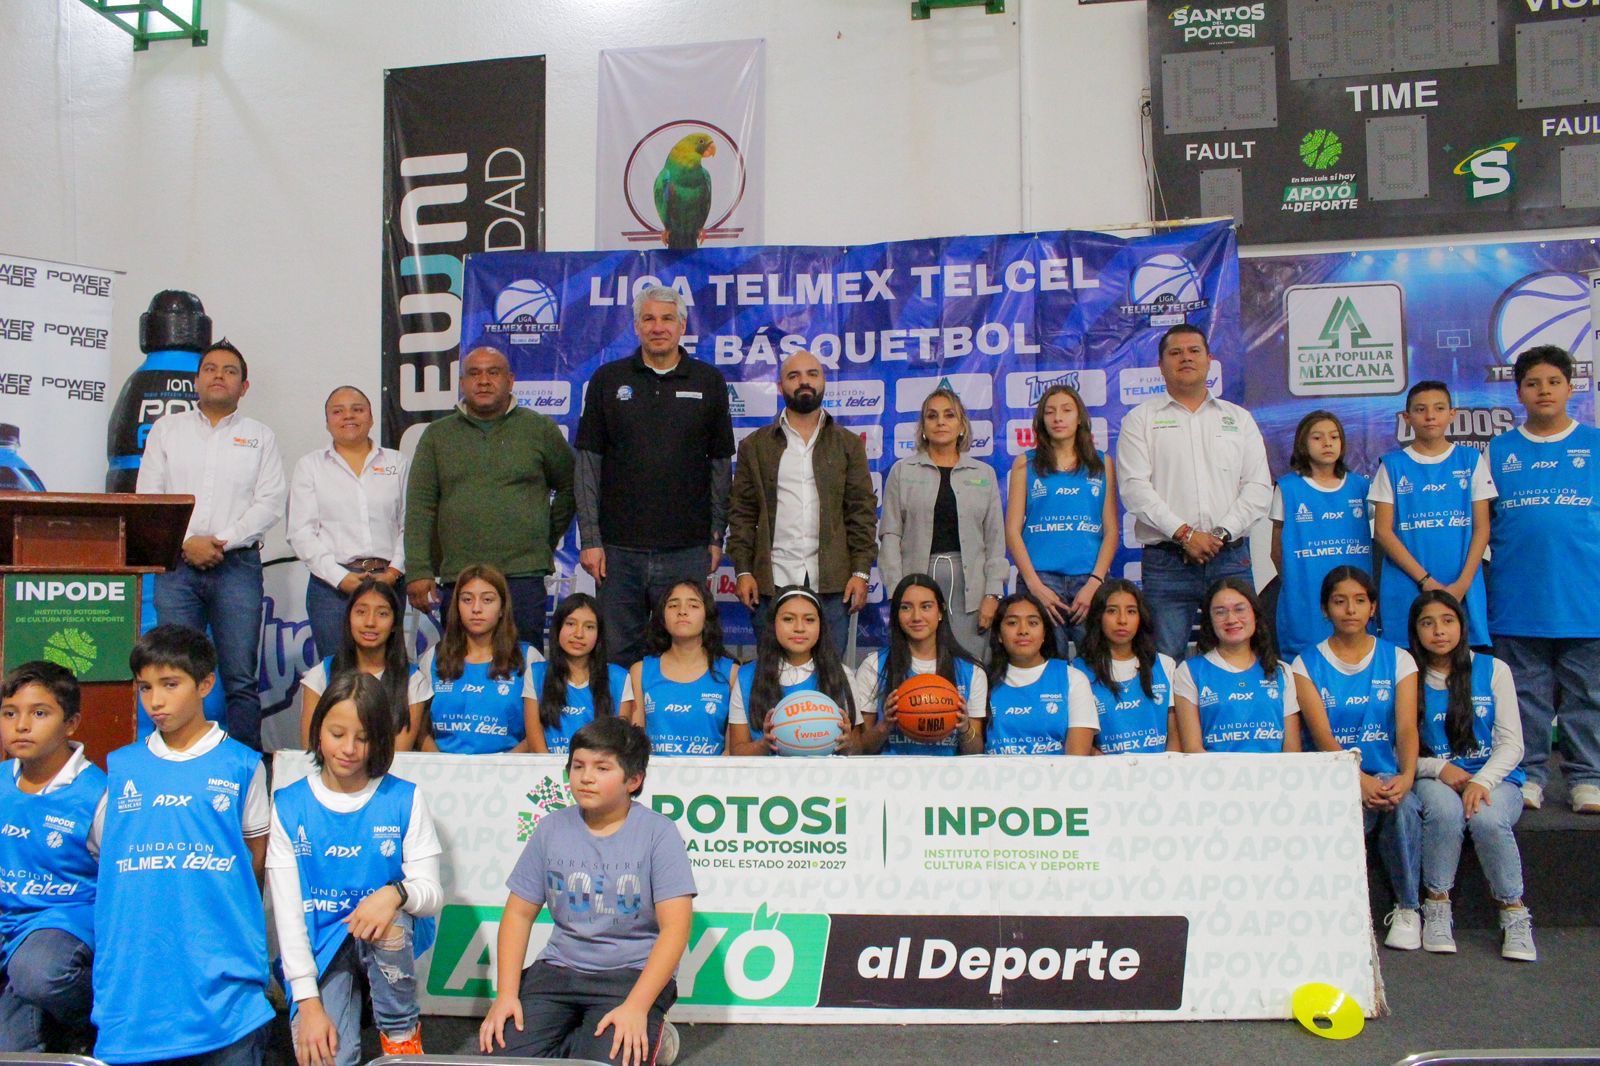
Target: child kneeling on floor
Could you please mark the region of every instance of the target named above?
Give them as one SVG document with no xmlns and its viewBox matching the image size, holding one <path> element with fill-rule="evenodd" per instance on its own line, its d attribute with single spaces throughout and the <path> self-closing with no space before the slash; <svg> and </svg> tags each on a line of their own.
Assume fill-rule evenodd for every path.
<svg viewBox="0 0 1600 1066">
<path fill-rule="evenodd" d="M 664 1016 L 678 997 L 673 975 L 687 944 L 696 889 L 684 842 L 671 820 L 634 801 L 642 789 L 651 743 L 643 730 L 616 717 L 604 717 L 582 727 L 571 739 L 567 768 L 575 805 L 548 815 L 538 823 L 507 883 L 510 891 L 498 931 L 497 996 L 480 1029 L 480 1050 L 514 1056 L 602 1060 L 629 1066 L 670 1061 L 677 1041 Z M 549 906 L 556 929 L 534 963 L 523 969 L 531 927 L 542 907 Z"/>
</svg>

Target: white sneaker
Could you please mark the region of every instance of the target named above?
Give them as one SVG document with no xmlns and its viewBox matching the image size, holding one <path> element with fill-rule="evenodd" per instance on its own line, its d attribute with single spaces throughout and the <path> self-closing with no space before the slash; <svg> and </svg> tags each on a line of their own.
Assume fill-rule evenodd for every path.
<svg viewBox="0 0 1600 1066">
<path fill-rule="evenodd" d="M 1521 787 L 1521 791 L 1524 809 L 1531 810 L 1537 810 L 1542 808 L 1544 790 L 1542 785 L 1531 781 L 1524 783 Z"/>
<path fill-rule="evenodd" d="M 1570 803 L 1574 812 L 1588 814 L 1600 814 L 1600 786 L 1585 783 L 1573 786 L 1570 793 Z"/>
<path fill-rule="evenodd" d="M 1422 946 L 1422 920 L 1417 910 L 1404 908 L 1396 905 L 1386 917 L 1383 923 L 1391 929 L 1386 937 L 1385 945 L 1390 948 L 1400 950 L 1416 950 Z"/>
<path fill-rule="evenodd" d="M 1502 956 L 1507 959 L 1532 962 L 1537 961 L 1537 953 L 1532 934 L 1531 914 L 1526 907 L 1499 909 L 1499 920 L 1503 933 Z"/>
<path fill-rule="evenodd" d="M 656 1066 L 671 1066 L 676 1061 L 680 1048 L 680 1038 L 676 1027 L 669 1021 L 664 1021 L 659 1038 L 654 1062 Z"/>
<path fill-rule="evenodd" d="M 1429 952 L 1440 953 L 1455 953 L 1457 949 L 1452 930 L 1453 920 L 1450 900 L 1436 900 L 1424 898 L 1422 902 L 1422 920 L 1423 924 L 1421 938 L 1422 947 Z"/>
</svg>

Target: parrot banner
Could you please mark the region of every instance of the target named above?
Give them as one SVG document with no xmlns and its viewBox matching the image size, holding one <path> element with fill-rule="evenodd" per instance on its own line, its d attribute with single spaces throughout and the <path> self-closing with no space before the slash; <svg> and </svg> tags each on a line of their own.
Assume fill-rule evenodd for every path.
<svg viewBox="0 0 1600 1066">
<path fill-rule="evenodd" d="M 597 137 L 596 247 L 602 249 L 634 248 L 691 251 L 705 246 L 761 244 L 764 207 L 764 40 L 745 40 L 680 46 L 604 50 L 600 55 Z"/>
<path fill-rule="evenodd" d="M 921 402 L 935 388 L 946 384 L 962 397 L 973 426 L 972 454 L 992 463 L 1002 495 L 1013 458 L 1033 446 L 1032 410 L 1045 389 L 1060 382 L 1075 386 L 1088 406 L 1098 447 L 1113 450 L 1123 412 L 1164 388 L 1157 366 L 1156 340 L 1171 325 L 1187 322 L 1207 332 L 1214 356 L 1212 390 L 1234 401 L 1243 399 L 1237 246 L 1226 222 L 1131 238 L 1077 231 L 926 239 L 845 248 L 786 246 L 601 252 L 472 254 L 467 260 L 464 283 L 463 351 L 485 343 L 509 355 L 519 404 L 553 417 L 569 441 L 574 439 L 588 380 L 603 363 L 631 355 L 637 344 L 631 305 L 634 295 L 653 284 L 673 286 L 688 301 L 686 351 L 720 369 L 727 381 L 734 431 L 740 440 L 778 414 L 777 364 L 802 347 L 828 367 L 824 409 L 863 438 L 877 491 L 894 460 L 913 453 Z M 729 643 L 753 644 L 748 614 L 735 598 L 735 576 L 726 562 L 713 581 Z M 862 645 L 882 644 L 887 596 L 875 568 L 859 640 Z M 573 531 L 558 553 L 559 588 L 585 587 Z M 1138 577 L 1129 524 L 1125 523 L 1116 572 Z"/>
</svg>

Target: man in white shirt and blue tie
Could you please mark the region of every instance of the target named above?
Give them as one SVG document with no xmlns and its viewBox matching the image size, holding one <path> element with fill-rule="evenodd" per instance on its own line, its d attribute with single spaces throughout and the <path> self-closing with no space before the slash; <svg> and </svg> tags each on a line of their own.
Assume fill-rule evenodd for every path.
<svg viewBox="0 0 1600 1066">
<path fill-rule="evenodd" d="M 196 498 L 176 570 L 155 577 L 155 604 L 158 622 L 183 624 L 212 634 L 226 700 L 225 729 L 232 738 L 259 750 L 261 713 L 258 684 L 261 609 L 263 592 L 260 550 L 265 533 L 282 517 L 288 490 L 273 430 L 238 411 L 239 401 L 249 388 L 247 363 L 238 348 L 223 339 L 204 352 L 196 377 L 197 408 L 165 414 L 149 430 L 136 487 L 141 494 L 190 494 Z"/>
</svg>

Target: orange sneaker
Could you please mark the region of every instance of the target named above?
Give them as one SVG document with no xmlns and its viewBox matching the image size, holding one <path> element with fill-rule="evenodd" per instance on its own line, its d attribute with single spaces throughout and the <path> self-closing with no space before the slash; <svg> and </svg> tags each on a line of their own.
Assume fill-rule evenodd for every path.
<svg viewBox="0 0 1600 1066">
<path fill-rule="evenodd" d="M 392 1038 L 380 1031 L 379 1035 L 380 1047 L 383 1054 L 388 1055 L 424 1055 L 420 1034 L 420 1022 L 408 1037 L 397 1039 Z"/>
</svg>

